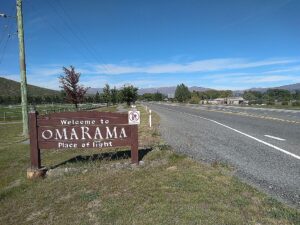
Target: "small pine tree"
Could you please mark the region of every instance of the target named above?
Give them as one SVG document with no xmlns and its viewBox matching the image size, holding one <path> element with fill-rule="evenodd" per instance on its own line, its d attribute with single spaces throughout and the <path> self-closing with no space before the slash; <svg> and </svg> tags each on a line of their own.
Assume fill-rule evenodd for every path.
<svg viewBox="0 0 300 225">
<path fill-rule="evenodd" d="M 111 101 L 111 93 L 109 84 L 105 84 L 105 87 L 103 89 L 103 95 L 104 101 L 107 105 L 108 107 L 109 105 L 109 104 Z"/>
<path fill-rule="evenodd" d="M 191 98 L 191 94 L 187 86 L 186 87 L 183 83 L 179 85 L 178 84 L 176 89 L 175 92 L 175 97 L 177 101 L 181 102 L 185 102 Z"/>
<path fill-rule="evenodd" d="M 100 99 L 101 101 L 100 96 L 100 95 L 98 91 L 97 91 L 94 98 L 94 103 L 100 103 Z"/>
<path fill-rule="evenodd" d="M 118 91 L 115 86 L 112 90 L 111 88 L 111 100 L 112 104 L 115 104 L 119 102 L 118 95 Z"/>
<path fill-rule="evenodd" d="M 125 101 L 129 107 L 131 103 L 135 103 L 135 101 L 136 101 L 138 97 L 138 92 L 137 94 L 138 88 L 135 87 L 131 85 L 129 86 L 124 86 L 122 90 L 121 91 L 123 99 L 123 101 Z"/>
</svg>

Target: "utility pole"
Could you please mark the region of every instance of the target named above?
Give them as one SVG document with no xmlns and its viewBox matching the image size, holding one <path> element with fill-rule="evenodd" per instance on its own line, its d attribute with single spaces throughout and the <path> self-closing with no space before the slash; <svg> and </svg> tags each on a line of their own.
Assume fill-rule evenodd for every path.
<svg viewBox="0 0 300 225">
<path fill-rule="evenodd" d="M 20 69 L 21 83 L 20 81 L 21 87 L 21 100 L 22 112 L 23 132 L 23 136 L 28 137 L 28 111 L 27 92 L 27 88 L 26 71 L 25 56 L 24 35 L 23 25 L 22 6 L 22 0 L 16 0 L 17 16 L 18 35 L 19 43 L 19 59 Z"/>
</svg>

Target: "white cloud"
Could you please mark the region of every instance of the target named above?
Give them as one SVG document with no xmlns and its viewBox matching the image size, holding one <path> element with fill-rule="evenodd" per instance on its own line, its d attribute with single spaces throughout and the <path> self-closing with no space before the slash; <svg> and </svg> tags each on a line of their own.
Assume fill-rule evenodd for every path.
<svg viewBox="0 0 300 225">
<path fill-rule="evenodd" d="M 27 74 L 32 76 L 45 77 L 50 76 L 54 76 L 58 77 L 61 73 L 62 75 L 62 70 L 61 68 L 53 67 L 40 67 L 42 68 L 38 68 L 28 69 L 28 70 Z"/>
<path fill-rule="evenodd" d="M 295 66 L 284 68 L 272 70 L 265 72 L 265 74 L 271 74 L 278 73 L 282 73 L 291 72 L 289 73 L 296 72 L 300 72 L 300 66 L 298 65 L 296 66 Z"/>
<path fill-rule="evenodd" d="M 267 83 L 286 82 L 295 83 L 300 82 L 300 77 L 296 76 L 284 75 L 254 75 L 249 74 L 245 76 L 235 77 L 229 76 L 227 77 L 225 76 L 222 78 L 214 81 L 214 83 L 227 83 L 234 84 L 232 83 L 239 84 L 263 84 Z"/>
<path fill-rule="evenodd" d="M 95 65 L 89 69 L 83 71 L 88 73 L 95 74 L 118 74 L 141 73 L 157 74 L 164 73 L 183 73 L 202 72 L 206 72 L 228 70 L 240 69 L 255 68 L 267 66 L 291 64 L 292 63 L 299 62 L 299 60 L 293 59 L 271 59 L 256 61 L 250 61 L 245 59 L 235 58 L 219 58 L 215 59 L 211 59 L 192 61 L 188 63 L 168 63 L 162 64 L 142 65 L 138 66 L 134 65 L 123 65 L 113 64 L 99 65 Z"/>
<path fill-rule="evenodd" d="M 280 83 L 293 83 L 300 82 L 300 76 L 293 72 L 300 71 L 299 59 L 288 58 L 278 59 L 251 60 L 239 58 L 217 58 L 211 59 L 191 61 L 186 63 L 174 63 L 174 61 L 169 63 L 150 63 L 139 64 L 129 61 L 118 64 L 94 65 L 96 64 L 84 64 L 80 67 L 76 65 L 76 70 L 82 74 L 80 83 L 88 87 L 102 87 L 106 82 L 113 86 L 121 87 L 124 83 L 130 83 L 139 87 L 148 87 L 171 86 L 182 82 L 192 86 L 195 85 L 207 87 L 214 85 L 225 88 L 235 86 L 240 87 L 245 86 L 250 87 L 254 85 L 271 85 Z M 29 66 L 27 74 L 28 83 L 52 89 L 59 89 L 58 77 L 63 73 L 61 64 L 50 64 L 48 65 L 41 65 L 37 67 Z M 20 80 L 19 75 L 14 74 L 4 77 L 18 81 Z"/>
</svg>

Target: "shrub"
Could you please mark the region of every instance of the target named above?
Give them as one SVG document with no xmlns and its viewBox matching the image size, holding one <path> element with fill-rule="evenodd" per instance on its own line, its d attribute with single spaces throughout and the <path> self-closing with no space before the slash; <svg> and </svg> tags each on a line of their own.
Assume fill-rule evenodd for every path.
<svg viewBox="0 0 300 225">
<path fill-rule="evenodd" d="M 292 105 L 293 106 L 300 106 L 300 101 L 295 101 L 297 102 L 293 102 Z"/>
<path fill-rule="evenodd" d="M 194 96 L 194 94 L 189 102 L 191 104 L 199 104 L 200 100 L 201 99 L 197 96 Z"/>
</svg>

